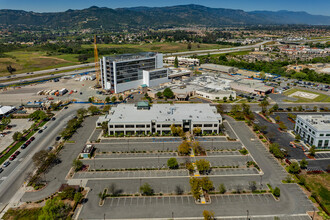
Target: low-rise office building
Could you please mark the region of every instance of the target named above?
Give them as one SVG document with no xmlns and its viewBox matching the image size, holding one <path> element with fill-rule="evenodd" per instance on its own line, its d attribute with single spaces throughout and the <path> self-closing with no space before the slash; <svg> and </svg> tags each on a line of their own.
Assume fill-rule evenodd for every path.
<svg viewBox="0 0 330 220">
<path fill-rule="evenodd" d="M 179 57 L 177 57 L 178 60 L 178 64 L 180 65 L 199 66 L 200 62 L 200 60 L 195 58 Z M 170 64 L 174 65 L 175 61 L 175 59 L 176 57 L 166 57 L 168 58 L 164 58 L 164 62 Z"/>
<path fill-rule="evenodd" d="M 154 104 L 151 106 L 144 102 L 140 102 L 137 104 L 121 104 L 111 109 L 107 118 L 109 135 L 124 135 L 147 134 L 167 134 L 171 132 L 171 125 L 179 126 L 183 128 L 183 131 L 193 131 L 194 128 L 200 128 L 203 133 L 220 133 L 220 126 L 222 123 L 222 119 L 221 115 L 217 113 L 216 107 L 205 104 Z M 97 121 L 97 126 L 101 125 L 105 117 Z"/>
<path fill-rule="evenodd" d="M 330 115 L 312 114 L 310 115 L 297 115 L 295 127 L 295 132 L 300 135 L 300 136 L 305 143 L 307 143 L 312 146 L 314 145 L 317 148 L 330 148 L 329 142 L 330 138 Z"/>
</svg>

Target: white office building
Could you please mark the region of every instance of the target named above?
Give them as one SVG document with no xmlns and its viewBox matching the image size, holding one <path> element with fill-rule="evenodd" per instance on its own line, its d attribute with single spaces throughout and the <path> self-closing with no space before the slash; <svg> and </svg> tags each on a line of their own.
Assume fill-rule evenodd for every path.
<svg viewBox="0 0 330 220">
<path fill-rule="evenodd" d="M 317 148 L 330 148 L 329 142 L 330 138 L 330 114 L 326 115 L 316 114 L 312 114 L 310 115 L 297 115 L 295 127 L 295 132 L 301 136 L 302 140 L 312 146 L 313 145 Z"/>
<path fill-rule="evenodd" d="M 199 127 L 203 133 L 220 133 L 220 126 L 222 123 L 222 119 L 221 115 L 217 113 L 216 107 L 205 104 L 154 104 L 151 106 L 146 102 L 140 102 L 137 104 L 120 104 L 110 110 L 109 115 L 100 117 L 97 122 L 97 126 L 100 126 L 104 120 L 108 122 L 109 135 L 118 135 L 122 134 L 126 135 L 143 134 L 152 134 L 156 133 L 161 134 L 167 134 L 171 132 L 171 125 L 179 126 L 183 128 L 184 131 L 193 131 L 194 128 Z"/>
<path fill-rule="evenodd" d="M 101 76 L 101 80 L 103 89 L 112 91 L 116 93 L 122 92 L 128 90 L 135 89 L 142 85 L 146 85 L 150 87 L 158 85 L 164 83 L 169 82 L 168 75 L 168 69 L 163 67 L 163 54 L 150 52 L 144 52 L 146 53 L 132 54 L 125 54 L 116 56 L 112 56 L 104 57 L 100 60 Z"/>
</svg>

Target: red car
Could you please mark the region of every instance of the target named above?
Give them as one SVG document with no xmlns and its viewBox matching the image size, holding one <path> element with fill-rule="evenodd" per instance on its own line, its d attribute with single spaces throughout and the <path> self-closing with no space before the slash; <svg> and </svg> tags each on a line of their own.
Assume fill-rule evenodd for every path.
<svg viewBox="0 0 330 220">
<path fill-rule="evenodd" d="M 10 156 L 12 157 L 9 158 L 10 161 L 13 161 L 16 157 L 16 155 L 14 154 Z"/>
<path fill-rule="evenodd" d="M 31 142 L 36 139 L 34 138 L 36 137 L 32 137 L 28 140 Z"/>
<path fill-rule="evenodd" d="M 20 151 L 17 151 L 14 153 L 15 157 L 17 157 L 20 153 Z"/>
</svg>

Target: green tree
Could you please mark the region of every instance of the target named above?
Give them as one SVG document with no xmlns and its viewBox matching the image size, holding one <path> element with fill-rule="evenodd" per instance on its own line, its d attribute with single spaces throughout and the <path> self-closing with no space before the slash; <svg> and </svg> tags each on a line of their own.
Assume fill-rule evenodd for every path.
<svg viewBox="0 0 330 220">
<path fill-rule="evenodd" d="M 275 104 L 274 104 L 272 108 L 274 111 L 278 111 L 279 107 L 277 103 Z"/>
<path fill-rule="evenodd" d="M 280 116 L 276 116 L 275 118 L 276 122 L 280 122 Z"/>
<path fill-rule="evenodd" d="M 227 97 L 225 97 L 227 96 L 223 97 L 223 101 L 226 102 L 227 102 Z"/>
<path fill-rule="evenodd" d="M 214 186 L 212 181 L 207 177 L 203 177 L 201 180 L 201 186 L 204 191 L 208 192 L 214 189 Z"/>
<path fill-rule="evenodd" d="M 262 113 L 264 113 L 264 115 L 267 111 L 267 106 L 269 105 L 269 101 L 268 103 L 267 99 L 262 100 L 259 104 L 259 105 L 262 109 Z"/>
<path fill-rule="evenodd" d="M 109 96 L 108 95 L 105 99 L 106 104 L 107 103 L 110 103 L 111 100 Z"/>
<path fill-rule="evenodd" d="M 276 187 L 275 188 L 273 191 L 273 195 L 276 197 L 280 197 L 280 188 Z"/>
<path fill-rule="evenodd" d="M 193 128 L 193 134 L 197 136 L 201 134 L 202 132 L 201 128 L 200 127 L 197 127 Z"/>
<path fill-rule="evenodd" d="M 176 55 L 174 62 L 174 67 L 177 68 L 178 68 L 179 64 L 178 57 Z"/>
<path fill-rule="evenodd" d="M 76 172 L 82 169 L 83 167 L 83 162 L 81 160 L 77 159 L 73 160 L 73 161 L 72 165 L 75 171 Z"/>
<path fill-rule="evenodd" d="M 76 192 L 74 196 L 74 200 L 76 203 L 80 203 L 84 196 L 83 195 L 81 192 Z"/>
<path fill-rule="evenodd" d="M 191 42 L 188 42 L 187 47 L 188 50 L 191 50 L 192 49 L 192 45 Z"/>
<path fill-rule="evenodd" d="M 95 115 L 99 113 L 101 111 L 95 106 L 91 105 L 90 107 L 89 105 L 88 111 L 91 115 Z"/>
<path fill-rule="evenodd" d="M 116 96 L 112 96 L 111 101 L 113 103 L 115 103 L 117 101 L 117 97 Z"/>
<path fill-rule="evenodd" d="M 43 164 L 46 159 L 47 159 L 48 153 L 46 150 L 41 150 L 37 152 L 33 155 L 32 160 L 35 166 L 35 167 L 39 167 L 42 163 Z"/>
<path fill-rule="evenodd" d="M 102 110 L 103 113 L 109 113 L 109 111 L 111 108 L 111 106 L 109 105 L 105 105 Z"/>
<path fill-rule="evenodd" d="M 316 152 L 314 144 L 309 150 L 309 155 L 313 157 L 314 157 L 316 153 Z"/>
<path fill-rule="evenodd" d="M 206 172 L 210 170 L 210 162 L 204 159 L 199 159 L 201 160 L 197 160 L 196 163 L 197 169 L 198 169 L 200 173 L 204 174 Z"/>
<path fill-rule="evenodd" d="M 78 117 L 82 117 L 81 118 L 85 117 L 88 112 L 88 110 L 84 108 L 81 108 L 77 110 L 77 113 Z"/>
<path fill-rule="evenodd" d="M 214 220 L 215 219 L 214 216 L 214 212 L 212 211 L 204 210 L 203 213 L 204 220 Z"/>
<path fill-rule="evenodd" d="M 41 110 L 38 110 L 34 112 L 29 115 L 29 119 L 30 118 L 36 121 L 39 120 L 43 120 L 47 118 L 47 116 L 45 112 Z"/>
<path fill-rule="evenodd" d="M 224 194 L 226 191 L 225 185 L 221 183 L 218 188 L 218 189 L 221 194 Z"/>
<path fill-rule="evenodd" d="M 233 101 L 233 97 L 230 93 L 229 100 L 232 101 Z"/>
<path fill-rule="evenodd" d="M 202 192 L 201 191 L 201 180 L 195 177 L 191 177 L 193 178 L 190 178 L 189 182 L 191 187 L 191 191 L 193 196 L 195 199 L 196 200 L 198 200 L 199 199 Z"/>
<path fill-rule="evenodd" d="M 288 170 L 289 170 L 290 173 L 294 174 L 298 174 L 300 171 L 300 167 L 298 163 L 296 162 L 292 162 L 289 166 Z"/>
<path fill-rule="evenodd" d="M 300 167 L 303 169 L 307 168 L 308 164 L 308 162 L 304 157 L 300 162 Z"/>
<path fill-rule="evenodd" d="M 159 99 L 161 99 L 163 95 L 163 93 L 161 92 L 157 92 L 156 95 L 158 98 Z"/>
<path fill-rule="evenodd" d="M 23 134 L 22 133 L 17 131 L 17 132 L 14 133 L 12 137 L 14 141 L 21 141 L 23 138 Z"/>
<path fill-rule="evenodd" d="M 282 130 L 286 130 L 287 128 L 287 127 L 281 120 L 278 124 L 280 129 Z"/>
<path fill-rule="evenodd" d="M 176 158 L 170 158 L 169 160 L 168 158 L 167 165 L 170 169 L 178 169 L 179 166 Z"/>
<path fill-rule="evenodd" d="M 55 197 L 55 198 L 47 200 L 45 206 L 42 208 L 41 213 L 38 217 L 38 220 L 45 220 L 62 219 L 66 219 L 67 216 L 70 210 L 71 209 L 69 205 L 67 205 L 62 201 L 61 201 L 60 197 Z"/>
<path fill-rule="evenodd" d="M 190 152 L 190 144 L 186 141 L 185 140 L 179 145 L 178 150 L 179 154 L 182 155 L 188 155 Z"/>
<path fill-rule="evenodd" d="M 154 191 L 148 183 L 143 184 L 140 188 L 140 191 L 142 195 L 148 196 L 152 196 L 154 193 Z"/>
<path fill-rule="evenodd" d="M 298 141 L 302 140 L 301 139 L 301 136 L 298 134 L 295 135 L 295 140 Z"/>
<path fill-rule="evenodd" d="M 121 101 L 123 101 L 123 96 L 120 96 L 119 99 Z"/>
<path fill-rule="evenodd" d="M 280 150 L 279 145 L 278 143 L 272 143 L 269 147 L 270 154 L 271 152 L 276 158 L 283 159 L 284 157 L 284 155 L 282 151 Z"/>
<path fill-rule="evenodd" d="M 174 97 L 174 95 L 173 91 L 169 88 L 165 88 L 163 92 L 163 96 L 169 99 Z"/>
<path fill-rule="evenodd" d="M 11 123 L 11 119 L 8 117 L 3 117 L 1 121 L 2 124 L 6 127 Z"/>
<path fill-rule="evenodd" d="M 10 65 L 7 66 L 7 70 L 10 74 L 14 74 L 12 73 L 16 72 L 16 68 L 15 68 Z"/>
</svg>

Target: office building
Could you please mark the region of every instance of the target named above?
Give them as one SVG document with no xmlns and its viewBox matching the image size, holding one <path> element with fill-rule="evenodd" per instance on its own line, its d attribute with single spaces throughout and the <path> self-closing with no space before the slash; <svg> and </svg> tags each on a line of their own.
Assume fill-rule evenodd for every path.
<svg viewBox="0 0 330 220">
<path fill-rule="evenodd" d="M 310 115 L 297 115 L 295 127 L 295 132 L 300 135 L 302 140 L 306 143 L 307 143 L 311 146 L 314 146 L 313 145 L 317 148 L 328 148 L 330 147 L 329 143 L 330 137 L 330 114 L 326 115 L 316 114 L 312 114 Z"/>
<path fill-rule="evenodd" d="M 97 126 L 101 126 L 104 121 L 108 122 L 109 135 L 122 135 L 149 134 L 167 134 L 171 132 L 171 125 L 179 126 L 183 128 L 184 131 L 193 131 L 194 128 L 199 127 L 203 133 L 220 133 L 220 126 L 222 123 L 222 119 L 221 115 L 217 113 L 216 107 L 205 104 L 154 104 L 151 106 L 146 102 L 140 102 L 135 105 L 133 104 L 121 104 L 111 109 L 107 117 L 100 117 L 97 122 Z"/>
<path fill-rule="evenodd" d="M 168 76 L 168 69 L 163 67 L 163 55 L 159 53 L 145 52 L 146 53 L 132 54 L 125 54 L 116 56 L 112 56 L 104 57 L 100 60 L 101 74 L 101 81 L 103 89 L 112 91 L 116 93 L 122 92 L 128 90 L 135 89 L 144 84 L 148 86 L 156 86 L 160 84 L 165 83 L 169 81 Z"/>
</svg>

